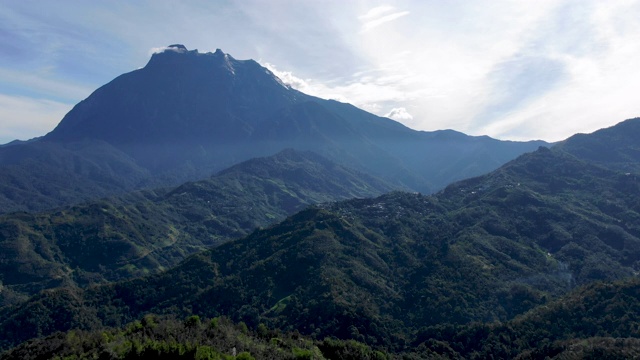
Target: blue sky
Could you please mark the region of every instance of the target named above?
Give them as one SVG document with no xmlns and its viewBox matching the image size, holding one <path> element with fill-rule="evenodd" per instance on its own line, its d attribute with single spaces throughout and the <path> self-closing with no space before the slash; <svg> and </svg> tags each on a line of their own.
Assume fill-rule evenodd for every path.
<svg viewBox="0 0 640 360">
<path fill-rule="evenodd" d="M 219 48 L 238 59 L 256 59 L 294 87 L 313 95 L 349 102 L 379 115 L 392 117 L 412 128 L 422 130 L 453 129 L 474 135 L 487 135 L 501 139 L 558 141 L 578 132 L 590 132 L 640 115 L 640 0 L 521 1 L 425 0 L 397 1 L 267 0 L 227 1 L 20 1 L 0 1 L 0 143 L 43 135 L 54 128 L 66 112 L 100 86 L 119 75 L 144 66 L 154 50 L 176 42 L 205 53 Z"/>
</svg>

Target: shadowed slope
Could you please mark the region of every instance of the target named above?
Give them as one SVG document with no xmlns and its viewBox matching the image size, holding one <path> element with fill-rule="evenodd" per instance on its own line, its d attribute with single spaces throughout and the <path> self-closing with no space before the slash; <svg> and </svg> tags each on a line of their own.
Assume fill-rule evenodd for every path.
<svg viewBox="0 0 640 360">
<path fill-rule="evenodd" d="M 254 159 L 230 168 L 207 180 L 184 184 L 174 189 L 163 189 L 133 193 L 126 196 L 96 201 L 81 205 L 38 214 L 17 213 L 0 216 L 0 278 L 5 286 L 2 295 L 5 302 L 15 301 L 15 296 L 34 293 L 40 289 L 75 283 L 80 285 L 114 280 L 151 273 L 173 266 L 190 254 L 238 237 L 244 236 L 256 228 L 273 223 L 311 204 L 357 197 L 375 196 L 390 190 L 390 186 L 378 179 L 343 167 L 312 153 L 304 153 L 288 150 L 271 157 Z"/>
</svg>

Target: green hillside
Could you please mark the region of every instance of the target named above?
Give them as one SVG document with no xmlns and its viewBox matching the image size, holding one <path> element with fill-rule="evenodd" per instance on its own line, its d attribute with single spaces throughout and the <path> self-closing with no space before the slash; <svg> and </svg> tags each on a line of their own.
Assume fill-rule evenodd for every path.
<svg viewBox="0 0 640 360">
<path fill-rule="evenodd" d="M 16 213 L 0 216 L 0 279 L 4 286 L 0 296 L 5 304 L 14 303 L 42 289 L 73 285 L 82 286 L 149 274 L 172 267 L 187 256 L 232 239 L 245 236 L 255 229 L 278 221 L 310 204 L 356 197 L 376 196 L 391 189 L 385 183 L 367 175 L 337 165 L 315 154 L 287 150 L 271 157 L 255 159 L 235 166 L 207 180 L 185 184 L 174 189 L 150 190 L 36 214 Z"/>
<path fill-rule="evenodd" d="M 298 359 L 362 359 L 381 360 L 390 359 L 389 355 L 354 341 L 343 341 L 335 339 L 314 340 L 301 336 L 298 332 L 286 333 L 269 329 L 262 324 L 256 330 L 250 329 L 243 323 L 234 324 L 225 318 L 201 319 L 197 316 L 191 316 L 182 321 L 171 318 L 150 315 L 120 328 L 91 331 L 76 330 L 65 333 L 60 333 L 22 345 L 0 356 L 2 360 L 18 359 L 22 360 L 33 359 L 185 359 L 207 360 Z"/>
<path fill-rule="evenodd" d="M 640 144 L 637 139 L 640 133 L 640 118 L 634 118 L 622 122 L 614 126 L 599 130 L 591 134 L 577 134 L 557 144 L 555 148 L 572 154 L 582 159 L 606 168 L 618 171 L 640 173 Z"/>
<path fill-rule="evenodd" d="M 424 357 L 439 356 L 446 358 L 473 359 L 485 359 L 490 357 L 508 359 L 623 359 L 636 358 L 640 353 L 640 333 L 638 326 L 640 319 L 640 280 L 633 278 L 615 282 L 598 282 L 581 287 L 558 299 L 536 308 L 510 321 L 502 323 L 477 323 L 458 326 L 442 325 L 429 327 L 421 331 L 412 345 L 413 350 Z"/>
<path fill-rule="evenodd" d="M 1 360 L 18 359 L 207 359 L 448 359 L 627 359 L 640 356 L 640 344 L 638 324 L 640 320 L 640 283 L 636 278 L 612 283 L 596 283 L 579 288 L 558 299 L 536 308 L 508 322 L 472 323 L 463 325 L 441 324 L 424 328 L 417 332 L 415 340 L 405 346 L 405 350 L 394 353 L 374 348 L 353 340 L 339 340 L 334 338 L 314 339 L 300 335 L 297 331 L 284 332 L 259 324 L 254 329 L 242 322 L 234 323 L 224 317 L 207 320 L 193 315 L 182 320 L 149 314 L 140 319 L 119 327 L 96 330 L 71 330 L 24 343 L 17 347 L 0 355 Z"/>
<path fill-rule="evenodd" d="M 262 322 L 273 328 L 298 331 L 316 338 L 334 336 L 401 351 L 414 342 L 422 329 L 445 324 L 461 326 L 477 322 L 504 322 L 557 298 L 575 286 L 599 280 L 623 279 L 637 273 L 640 253 L 638 218 L 640 211 L 640 181 L 636 176 L 617 173 L 584 162 L 562 152 L 542 148 L 534 153 L 526 154 L 490 174 L 451 185 L 435 196 L 396 192 L 376 198 L 350 200 L 305 209 L 277 225 L 253 233 L 244 238 L 191 257 L 175 268 L 157 275 L 81 290 L 54 290 L 37 295 L 27 303 L 5 309 L 0 315 L 4 347 L 56 330 L 122 325 L 150 313 L 214 317 L 224 315 L 253 327 Z"/>
</svg>

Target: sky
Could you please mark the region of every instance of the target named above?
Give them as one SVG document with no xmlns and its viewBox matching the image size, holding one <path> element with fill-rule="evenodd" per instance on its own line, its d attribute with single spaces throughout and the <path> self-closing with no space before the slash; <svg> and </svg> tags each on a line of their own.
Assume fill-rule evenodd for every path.
<svg viewBox="0 0 640 360">
<path fill-rule="evenodd" d="M 350 0 L 301 0 L 185 1 L 163 0 L 135 1 L 8 0 L 0 2 L 0 144 L 16 139 L 26 140 L 49 133 L 73 106 L 118 75 L 144 67 L 155 50 L 171 44 L 181 44 L 204 53 L 218 48 L 237 59 L 255 59 L 294 88 L 319 97 L 348 102 L 380 116 L 388 116 L 416 130 L 452 129 L 472 135 L 485 135 L 504 140 L 534 140 L 560 141 L 576 133 L 588 133 L 640 115 L 640 0 L 538 0 L 534 1 L 418 0 L 390 1 Z"/>
</svg>

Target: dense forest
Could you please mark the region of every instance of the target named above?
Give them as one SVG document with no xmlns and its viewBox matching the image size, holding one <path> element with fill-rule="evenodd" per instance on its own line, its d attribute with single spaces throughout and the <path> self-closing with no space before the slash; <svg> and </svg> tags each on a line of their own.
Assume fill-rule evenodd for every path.
<svg viewBox="0 0 640 360">
<path fill-rule="evenodd" d="M 0 355 L 1 360 L 18 359 L 243 359 L 406 359 L 487 359 L 491 358 L 532 359 L 630 359 L 640 355 L 639 323 L 640 319 L 640 281 L 635 279 L 614 283 L 596 283 L 577 289 L 569 294 L 507 322 L 480 323 L 476 322 L 463 325 L 441 324 L 424 328 L 417 332 L 415 340 L 400 351 L 388 352 L 383 346 L 372 347 L 355 340 L 342 340 L 332 337 L 318 338 L 301 335 L 298 331 L 286 332 L 270 328 L 261 323 L 252 328 L 243 322 L 234 323 L 224 316 L 208 319 L 193 315 L 180 320 L 172 316 L 146 315 L 140 319 L 117 328 L 104 328 L 97 330 L 73 330 L 57 333 L 24 343 Z"/>
<path fill-rule="evenodd" d="M 40 213 L 16 213 L 0 215 L 0 274 L 4 287 L 0 297 L 0 306 L 18 302 L 43 289 L 65 286 L 84 286 L 135 277 L 171 268 L 189 255 L 227 241 L 245 236 L 258 227 L 264 227 L 281 220 L 310 204 L 359 197 L 375 196 L 391 190 L 391 186 L 376 178 L 336 164 L 316 154 L 288 149 L 270 157 L 252 159 L 225 170 L 208 179 L 184 184 L 178 187 L 141 191 Z"/>
<path fill-rule="evenodd" d="M 139 321 L 132 322 L 121 328 L 96 331 L 73 330 L 66 333 L 60 333 L 24 344 L 0 356 L 2 360 L 17 359 L 23 360 L 32 359 L 175 359 L 219 360 L 290 359 L 362 359 L 381 360 L 390 359 L 389 355 L 352 340 L 342 340 L 327 338 L 322 341 L 312 340 L 302 336 L 298 332 L 286 333 L 270 329 L 261 324 L 255 329 L 249 329 L 245 323 L 233 323 L 225 318 L 202 319 L 195 315 L 178 322 L 175 318 L 147 315 Z"/>
<path fill-rule="evenodd" d="M 213 318 L 223 316 L 256 330 L 260 324 L 286 332 L 298 332 L 313 341 L 329 338 L 350 339 L 390 354 L 421 357 L 436 356 L 471 358 L 530 356 L 536 351 L 565 353 L 578 338 L 598 344 L 580 351 L 598 348 L 615 352 L 621 340 L 626 347 L 635 342 L 624 338 L 634 335 L 637 316 L 637 281 L 627 280 L 614 286 L 597 282 L 628 279 L 638 271 L 640 255 L 640 229 L 637 221 L 640 211 L 640 181 L 635 174 L 621 173 L 590 164 L 562 151 L 543 149 L 524 155 L 487 175 L 456 183 L 432 196 L 397 191 L 375 198 L 355 199 L 312 206 L 275 225 L 255 231 L 248 236 L 190 257 L 178 266 L 161 274 L 83 289 L 75 287 L 45 291 L 24 303 L 0 309 L 3 348 L 14 346 L 24 340 L 74 328 L 97 331 L 105 326 L 120 327 L 151 314 Z M 593 311 L 589 317 L 583 314 L 585 308 Z"/>
</svg>

